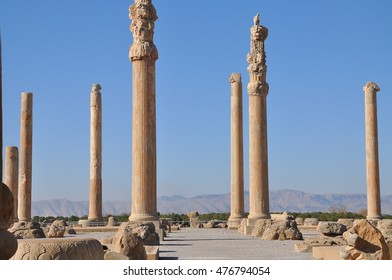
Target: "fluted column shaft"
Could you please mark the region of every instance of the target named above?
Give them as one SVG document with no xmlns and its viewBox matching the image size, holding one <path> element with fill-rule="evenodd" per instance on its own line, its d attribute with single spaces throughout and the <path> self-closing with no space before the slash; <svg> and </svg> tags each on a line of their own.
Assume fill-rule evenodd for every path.
<svg viewBox="0 0 392 280">
<path fill-rule="evenodd" d="M 18 170 L 19 166 L 18 152 L 18 148 L 13 146 L 7 146 L 6 148 L 5 163 L 5 183 L 13 194 L 14 202 L 14 221 L 17 221 L 18 217 Z"/>
<path fill-rule="evenodd" d="M 242 102 L 242 89 L 241 74 L 233 73 L 229 79 L 231 86 L 231 213 L 229 218 L 230 226 L 238 226 L 240 223 L 244 215 L 244 180 L 243 157 L 243 125 Z"/>
<path fill-rule="evenodd" d="M 380 183 L 379 174 L 378 140 L 377 108 L 377 99 L 376 94 L 380 89 L 375 83 L 369 82 L 364 86 L 363 90 L 365 94 L 365 114 L 366 136 L 366 162 L 367 184 L 367 219 L 380 219 L 381 217 Z"/>
<path fill-rule="evenodd" d="M 268 159 L 267 136 L 267 121 L 266 96 L 249 95 L 249 172 L 250 176 L 249 180 L 250 184 L 250 210 L 248 218 L 251 219 L 265 219 L 270 218 L 269 209 L 269 196 L 268 173 Z"/>
<path fill-rule="evenodd" d="M 19 179 L 18 202 L 18 217 L 19 221 L 31 221 L 31 211 L 32 189 L 32 134 L 33 116 L 32 112 L 33 106 L 33 93 L 23 92 L 21 96 L 21 119 L 20 142 L 20 160 Z"/>
<path fill-rule="evenodd" d="M 130 221 L 151 221 L 158 220 L 157 207 L 157 202 L 156 155 L 156 112 L 155 63 L 158 57 L 158 53 L 153 41 L 154 23 L 157 18 L 156 11 L 150 0 L 135 0 L 135 4 L 130 7 L 130 17 L 132 21 L 130 28 L 133 34 L 133 43 L 130 49 L 130 59 L 132 63 L 132 207 L 131 214 L 129 218 Z"/>
<path fill-rule="evenodd" d="M 250 75 L 250 80 L 248 85 L 249 103 L 249 180 L 250 210 L 248 220 L 266 219 L 270 218 L 269 207 L 268 163 L 267 132 L 267 107 L 266 100 L 269 90 L 269 86 L 266 80 L 267 69 L 264 42 L 268 35 L 268 29 L 260 25 L 260 18 L 258 14 L 254 18 L 254 24 L 251 29 L 251 47 L 250 52 L 247 57 L 248 65 L 248 71 Z"/>
<path fill-rule="evenodd" d="M 101 86 L 98 84 L 94 84 L 90 96 L 90 190 L 89 213 L 88 220 L 102 220 L 102 114 L 101 91 L 100 93 Z"/>
</svg>

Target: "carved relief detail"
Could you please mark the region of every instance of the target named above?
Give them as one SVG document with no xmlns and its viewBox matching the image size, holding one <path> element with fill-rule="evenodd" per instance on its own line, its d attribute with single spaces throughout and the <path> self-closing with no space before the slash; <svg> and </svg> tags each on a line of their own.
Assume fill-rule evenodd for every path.
<svg viewBox="0 0 392 280">
<path fill-rule="evenodd" d="M 133 34 L 133 43 L 130 49 L 129 57 L 131 61 L 147 59 L 151 59 L 154 60 L 158 59 L 158 52 L 156 47 L 153 42 L 154 28 L 155 24 L 153 23 L 158 19 L 156 11 L 150 0 L 135 0 L 135 2 L 129 9 L 129 16 L 132 21 L 130 29 Z"/>
<path fill-rule="evenodd" d="M 250 75 L 250 81 L 248 85 L 248 95 L 266 96 L 268 94 L 269 86 L 266 80 L 266 74 L 267 70 L 266 61 L 266 56 L 264 46 L 264 42 L 268 35 L 268 29 L 264 27 L 259 24 L 260 20 L 259 13 L 254 18 L 254 24 L 251 29 L 251 46 L 250 53 L 248 53 L 247 58 L 248 64 L 249 64 L 247 69 Z"/>
<path fill-rule="evenodd" d="M 103 250 L 99 241 L 92 239 L 51 239 L 52 240 L 44 239 L 32 239 L 28 240 L 20 238 L 17 253 L 11 258 L 15 260 L 53 260 L 57 259 L 68 260 L 103 260 Z"/>
</svg>

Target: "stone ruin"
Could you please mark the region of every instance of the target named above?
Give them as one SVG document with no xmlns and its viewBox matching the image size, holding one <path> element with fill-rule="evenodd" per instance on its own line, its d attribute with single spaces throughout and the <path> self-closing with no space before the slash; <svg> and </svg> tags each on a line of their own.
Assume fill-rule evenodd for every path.
<svg viewBox="0 0 392 280">
<path fill-rule="evenodd" d="M 257 237 L 261 237 L 262 240 L 302 240 L 303 238 L 302 234 L 299 230 L 296 222 L 293 217 L 289 215 L 286 212 L 281 215 L 277 215 L 271 219 L 259 220 L 256 222 L 252 232 L 252 236 Z"/>
<path fill-rule="evenodd" d="M 314 257 L 320 259 L 337 259 L 358 260 L 362 259 L 375 260 L 391 259 L 390 251 L 392 248 L 392 219 L 376 220 L 369 220 L 339 219 L 338 222 L 320 222 L 316 230 L 321 234 L 319 236 L 308 238 L 302 242 L 296 243 L 293 249 L 298 252 L 313 252 Z"/>
<path fill-rule="evenodd" d="M 130 7 L 131 29 L 134 39 L 129 55 L 133 69 L 133 111 L 138 113 L 132 116 L 132 143 L 133 147 L 132 170 L 132 213 L 129 219 L 130 223 L 122 224 L 110 243 L 111 250 L 107 251 L 108 258 L 117 258 L 139 259 L 147 258 L 145 246 L 158 246 L 160 238 L 155 230 L 158 222 L 156 199 L 156 163 L 155 62 L 158 58 L 158 52 L 153 42 L 154 23 L 157 18 L 156 12 L 150 0 L 135 0 L 135 4 Z M 260 19 L 258 14 L 251 29 L 251 50 L 247 57 L 250 80 L 248 85 L 249 107 L 254 109 L 249 117 L 250 123 L 250 194 L 250 213 L 247 219 L 243 219 L 243 172 L 241 148 L 239 144 L 242 140 L 242 128 L 238 125 L 242 118 L 239 117 L 239 97 L 236 101 L 235 111 L 236 117 L 231 120 L 236 126 L 237 132 L 233 131 L 232 186 L 231 223 L 233 227 L 266 240 L 303 240 L 302 234 L 298 229 L 296 220 L 286 215 L 270 218 L 269 207 L 267 139 L 267 125 L 265 111 L 259 109 L 267 107 L 266 98 L 270 89 L 266 79 L 267 69 L 264 42 L 268 35 L 268 29 L 260 25 Z M 73 243 L 63 238 L 66 226 L 60 222 L 53 223 L 47 235 L 52 241 L 46 239 L 43 231 L 37 223 L 31 222 L 31 160 L 32 138 L 32 93 L 22 93 L 20 168 L 24 180 L 19 182 L 19 197 L 18 204 L 5 184 L 1 184 L 0 193 L 0 259 L 9 259 L 13 254 L 14 249 L 19 248 L 13 259 L 103 259 L 102 248 L 93 240 L 79 240 L 75 238 Z M 314 247 L 329 245 L 347 246 L 340 255 L 345 259 L 390 259 L 387 242 L 391 241 L 392 229 L 391 223 L 385 220 L 377 222 L 377 228 L 369 222 L 360 221 L 352 224 L 348 220 L 335 223 L 319 222 L 317 230 L 322 234 L 322 238 L 312 240 L 297 247 L 299 251 L 306 251 Z M 364 85 L 366 113 L 366 139 L 368 186 L 368 219 L 381 219 L 377 141 L 377 115 L 375 94 L 381 89 L 374 83 L 370 82 Z M 100 135 L 102 131 L 92 132 L 91 165 L 96 168 L 90 173 L 90 205 L 89 220 L 100 220 L 102 216 Z M 240 94 L 241 77 L 233 73 L 230 79 L 233 89 L 232 96 Z M 91 107 L 95 114 L 92 118 L 92 125 L 100 124 L 100 98 L 98 105 Z M 200 226 L 197 215 L 190 217 L 192 227 Z M 85 255 L 75 253 L 76 248 L 89 248 Z M 19 221 L 7 232 L 17 212 Z M 305 219 L 304 226 L 312 226 L 317 222 Z M 98 94 L 100 85 L 94 85 L 93 92 Z M 216 227 L 215 222 L 211 221 L 204 227 Z M 14 236 L 20 239 L 18 244 Z M 145 67 L 149 71 L 142 71 Z"/>
<path fill-rule="evenodd" d="M 126 223 L 122 223 L 116 234 L 111 238 L 107 238 L 101 241 L 108 249 L 105 255 L 109 259 L 124 259 L 124 258 L 132 260 L 145 260 L 149 257 L 147 255 L 149 247 L 147 246 L 152 246 L 157 248 L 160 239 L 158 235 L 155 231 L 155 227 L 154 223 L 143 223 L 141 222 L 137 223 L 131 222 Z"/>
</svg>

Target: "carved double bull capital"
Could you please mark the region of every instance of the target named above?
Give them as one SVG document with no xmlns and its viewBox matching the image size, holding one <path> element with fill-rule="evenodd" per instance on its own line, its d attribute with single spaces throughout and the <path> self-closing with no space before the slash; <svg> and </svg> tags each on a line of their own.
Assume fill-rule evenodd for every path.
<svg viewBox="0 0 392 280">
<path fill-rule="evenodd" d="M 129 11 L 129 16 L 132 21 L 130 29 L 133 34 L 133 43 L 130 49 L 129 55 L 130 61 L 149 59 L 155 60 L 158 59 L 158 52 L 156 47 L 153 42 L 154 28 L 155 24 L 153 23 L 158 19 L 156 11 L 150 0 L 135 0 L 134 4 L 130 6 Z"/>
<path fill-rule="evenodd" d="M 264 96 L 268 94 L 269 87 L 266 81 L 266 74 L 267 70 L 266 61 L 266 57 L 264 47 L 264 42 L 268 35 L 268 29 L 260 25 L 260 18 L 259 14 L 254 17 L 254 24 L 251 29 L 251 45 L 250 52 L 247 56 L 248 67 L 247 69 L 250 75 L 250 81 L 248 85 L 248 95 Z"/>
</svg>

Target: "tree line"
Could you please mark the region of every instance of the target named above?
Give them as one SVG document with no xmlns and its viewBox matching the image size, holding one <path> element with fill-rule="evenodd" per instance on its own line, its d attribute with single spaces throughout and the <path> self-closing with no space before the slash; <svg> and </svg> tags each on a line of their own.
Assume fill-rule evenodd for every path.
<svg viewBox="0 0 392 280">
<path fill-rule="evenodd" d="M 336 221 L 341 218 L 356 219 L 366 219 L 366 210 L 362 210 L 357 213 L 349 212 L 343 207 L 337 208 L 332 207 L 326 212 L 307 212 L 303 213 L 295 212 L 287 212 L 295 218 L 317 218 L 321 221 Z M 58 217 L 50 216 L 35 216 L 31 219 L 35 222 L 44 223 L 50 223 L 56 220 L 63 220 L 67 222 L 76 222 L 80 220 L 85 220 L 89 217 L 86 215 L 79 217 L 73 215 L 69 217 L 57 216 Z M 227 221 L 231 213 L 209 213 L 205 214 L 199 214 L 199 220 L 204 221 L 216 220 L 221 221 Z M 189 217 L 185 214 L 172 213 L 170 214 L 165 214 L 159 215 L 161 219 L 170 219 L 175 222 L 189 221 Z M 103 221 L 107 222 L 109 217 L 114 217 L 115 220 L 119 222 L 127 222 L 130 215 L 124 213 L 119 215 L 114 215 L 108 214 L 103 217 Z M 392 219 L 392 215 L 383 215 L 383 219 Z M 244 217 L 248 217 L 248 213 L 244 213 Z M 280 212 L 275 214 L 281 214 Z"/>
</svg>

